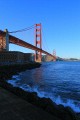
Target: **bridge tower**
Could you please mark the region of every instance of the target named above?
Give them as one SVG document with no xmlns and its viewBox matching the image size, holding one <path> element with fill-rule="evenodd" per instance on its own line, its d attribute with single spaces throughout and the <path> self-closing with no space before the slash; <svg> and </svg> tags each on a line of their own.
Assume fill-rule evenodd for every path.
<svg viewBox="0 0 80 120">
<path fill-rule="evenodd" d="M 9 36 L 7 28 L 4 32 L 5 32 L 4 36 L 2 37 L 0 37 L 0 51 L 9 51 Z"/>
<path fill-rule="evenodd" d="M 41 31 L 42 29 L 41 24 L 35 24 L 35 46 L 41 49 L 42 49 L 42 36 Z M 35 61 L 37 62 L 41 62 L 42 56 L 42 52 L 38 52 L 36 49 L 35 54 Z"/>
<path fill-rule="evenodd" d="M 53 50 L 53 55 L 55 58 L 55 60 L 53 57 L 53 61 L 56 61 L 56 54 L 56 50 Z"/>
</svg>

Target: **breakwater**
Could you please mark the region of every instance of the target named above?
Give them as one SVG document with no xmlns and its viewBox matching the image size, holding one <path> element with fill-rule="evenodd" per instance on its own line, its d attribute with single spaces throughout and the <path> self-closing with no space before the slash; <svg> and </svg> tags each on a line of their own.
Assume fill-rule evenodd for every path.
<svg viewBox="0 0 80 120">
<path fill-rule="evenodd" d="M 47 98 L 40 98 L 38 97 L 36 92 L 31 92 L 33 93 L 24 91 L 23 90 L 17 87 L 13 87 L 11 84 L 7 83 L 7 81 L 6 80 L 11 78 L 13 76 L 11 75 L 18 74 L 18 72 L 20 72 L 27 69 L 31 69 L 33 68 L 40 67 L 40 64 L 39 63 L 35 63 L 35 65 L 32 65 L 32 63 L 29 64 L 25 65 L 18 66 L 20 65 L 15 66 L 17 65 L 13 66 L 2 66 L 2 70 L 0 66 L 0 73 L 1 71 L 0 78 L 0 86 L 3 87 L 8 90 L 12 92 L 18 96 L 26 100 L 32 104 L 37 105 L 35 106 L 39 107 L 53 115 L 61 119 L 62 120 L 80 120 L 79 117 L 79 113 L 75 113 L 70 107 L 65 107 L 62 105 L 57 105 L 53 102 L 52 101 L 51 99 Z"/>
</svg>

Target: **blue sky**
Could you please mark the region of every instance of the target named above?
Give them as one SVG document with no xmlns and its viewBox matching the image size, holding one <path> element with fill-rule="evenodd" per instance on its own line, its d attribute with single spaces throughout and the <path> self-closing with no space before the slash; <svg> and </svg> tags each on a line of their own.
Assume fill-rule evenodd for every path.
<svg viewBox="0 0 80 120">
<path fill-rule="evenodd" d="M 28 27 L 36 23 L 42 23 L 42 33 L 43 45 L 43 49 L 49 51 L 47 52 L 53 53 L 54 48 L 56 51 L 57 56 L 59 56 L 65 58 L 73 57 L 80 58 L 80 0 L 0 0 L 0 29 L 3 30 L 7 28 L 10 31 L 12 31 L 25 28 L 26 27 Z M 26 41 L 27 42 L 34 44 L 34 30 L 27 31 L 27 32 L 12 34 Z M 35 52 L 28 49 L 14 45 L 10 45 L 10 50 L 13 50 L 25 52 Z"/>
</svg>

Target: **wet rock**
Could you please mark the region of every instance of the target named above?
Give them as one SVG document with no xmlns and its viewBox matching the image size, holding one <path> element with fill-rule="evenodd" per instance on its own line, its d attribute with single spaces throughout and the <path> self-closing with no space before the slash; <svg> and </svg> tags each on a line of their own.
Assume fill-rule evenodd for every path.
<svg viewBox="0 0 80 120">
<path fill-rule="evenodd" d="M 0 86 L 4 88 L 9 90 L 12 89 L 13 86 L 5 81 L 6 80 L 0 80 Z"/>
<path fill-rule="evenodd" d="M 28 93 L 27 96 L 27 101 L 30 102 L 30 103 L 35 105 L 38 106 L 39 97 L 38 97 L 36 92 L 31 92 L 33 93 Z"/>
<path fill-rule="evenodd" d="M 77 120 L 78 119 L 77 115 L 70 107 L 66 107 L 65 110 L 67 113 L 71 118 L 71 120 Z"/>
<path fill-rule="evenodd" d="M 41 108 L 47 112 L 57 117 L 58 118 L 60 118 L 62 120 L 80 120 L 80 114 L 76 115 L 76 114 L 70 107 L 66 107 L 66 108 L 62 105 L 58 105 L 51 100 L 50 98 L 40 98 L 38 97 L 36 92 L 31 92 L 33 93 L 27 92 L 25 91 L 20 88 L 16 87 L 14 87 L 10 84 L 3 80 L 0 81 L 1 84 L 0 85 L 6 89 L 12 92 L 23 99 L 27 100 L 29 102 L 34 105 L 36 105 L 36 106 Z"/>
<path fill-rule="evenodd" d="M 45 110 L 49 104 L 51 107 L 53 104 L 52 100 L 50 98 L 46 98 L 42 97 L 44 98 L 39 98 L 38 102 L 38 106 L 44 109 Z"/>
<path fill-rule="evenodd" d="M 57 117 L 61 119 L 62 120 L 77 120 L 72 118 L 74 117 L 70 117 L 72 116 L 66 111 L 64 106 L 62 105 L 56 105 L 54 102 L 53 106 L 47 106 L 46 110 L 48 110 L 46 111 Z"/>
<path fill-rule="evenodd" d="M 77 120 L 80 120 L 80 113 L 77 113 Z"/>
</svg>

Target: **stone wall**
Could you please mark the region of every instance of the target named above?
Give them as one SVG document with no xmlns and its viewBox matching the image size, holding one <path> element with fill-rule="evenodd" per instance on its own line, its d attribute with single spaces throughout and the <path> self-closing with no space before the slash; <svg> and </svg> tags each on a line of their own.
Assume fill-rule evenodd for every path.
<svg viewBox="0 0 80 120">
<path fill-rule="evenodd" d="M 17 63 L 21 63 L 29 61 L 33 61 L 32 56 L 34 54 L 30 53 L 25 53 L 14 51 L 1 51 L 0 54 L 0 64 L 4 64 Z"/>
</svg>

